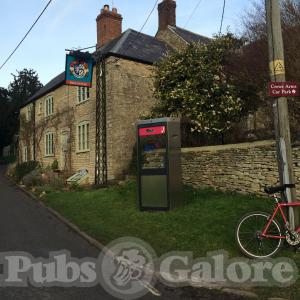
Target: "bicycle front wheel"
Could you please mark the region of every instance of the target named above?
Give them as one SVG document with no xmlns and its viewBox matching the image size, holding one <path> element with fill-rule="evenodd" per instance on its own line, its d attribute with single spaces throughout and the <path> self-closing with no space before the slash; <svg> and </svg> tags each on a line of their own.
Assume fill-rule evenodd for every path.
<svg viewBox="0 0 300 300">
<path fill-rule="evenodd" d="M 241 251 L 247 256 L 251 258 L 264 258 L 274 256 L 280 249 L 284 239 L 268 238 L 262 237 L 262 231 L 270 218 L 270 214 L 262 212 L 252 212 L 242 217 L 239 222 L 236 229 L 236 241 Z M 281 236 L 281 231 L 280 226 L 277 221 L 273 219 L 268 229 L 267 234 L 275 236 Z"/>
</svg>

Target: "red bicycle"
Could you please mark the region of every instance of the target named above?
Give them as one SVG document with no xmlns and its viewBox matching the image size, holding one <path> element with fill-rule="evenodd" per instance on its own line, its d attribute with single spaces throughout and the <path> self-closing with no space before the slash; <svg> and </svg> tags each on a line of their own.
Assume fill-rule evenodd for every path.
<svg viewBox="0 0 300 300">
<path fill-rule="evenodd" d="M 285 208 L 300 206 L 300 202 L 288 203 L 286 199 L 282 200 L 276 193 L 283 192 L 288 188 L 294 188 L 295 184 L 285 184 L 287 185 L 265 188 L 265 192 L 268 194 L 273 194 L 273 199 L 275 200 L 276 204 L 275 208 L 272 214 L 264 212 L 254 212 L 244 215 L 240 220 L 237 226 L 235 234 L 237 243 L 242 252 L 247 256 L 251 258 L 264 258 L 273 256 L 279 251 L 285 239 L 289 245 L 295 247 L 300 245 L 300 227 L 295 230 L 291 230 L 290 225 L 284 212 Z M 282 218 L 283 227 L 275 218 L 278 214 Z"/>
</svg>

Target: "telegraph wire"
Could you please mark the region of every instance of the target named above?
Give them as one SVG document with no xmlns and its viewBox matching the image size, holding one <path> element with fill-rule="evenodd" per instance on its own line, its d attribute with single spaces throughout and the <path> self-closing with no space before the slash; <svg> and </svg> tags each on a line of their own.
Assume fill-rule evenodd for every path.
<svg viewBox="0 0 300 300">
<path fill-rule="evenodd" d="M 140 30 L 139 33 L 141 33 L 145 26 L 148 22 L 157 5 L 159 1 L 160 0 L 157 0 L 154 5 L 147 18 Z"/>
<path fill-rule="evenodd" d="M 202 1 L 203 0 L 199 0 L 197 4 L 194 8 L 185 25 L 184 24 L 184 29 L 185 29 L 190 21 L 193 17 L 195 13 L 200 5 Z"/>
<path fill-rule="evenodd" d="M 160 0 L 156 0 L 156 1 L 153 7 L 149 13 L 144 23 L 139 31 L 137 35 L 137 38 L 142 32 L 142 31 L 148 22 L 154 11 L 159 1 Z M 116 63 L 122 58 L 116 58 L 115 60 L 110 62 L 111 63 Z M 130 46 L 129 44 L 125 49 L 124 51 L 128 49 Z"/>
<path fill-rule="evenodd" d="M 71 49 L 65 49 L 65 51 L 70 51 L 68 52 L 75 51 L 79 51 L 86 50 L 90 49 L 95 48 L 98 46 L 96 45 L 92 46 L 86 47 L 85 48 Z"/>
<path fill-rule="evenodd" d="M 144 28 L 148 22 L 154 11 L 159 1 L 160 0 L 156 0 L 155 4 L 154 5 L 142 26 L 141 25 L 141 29 L 139 31 L 138 35 L 141 34 Z M 91 49 L 96 47 L 96 45 L 92 46 L 79 49 L 74 50 L 73 51 L 79 51 Z M 65 49 L 65 51 L 72 51 L 72 50 L 68 49 Z M 199 0 L 201 1 L 203 0 Z"/>
<path fill-rule="evenodd" d="M 226 0 L 224 0 L 223 5 L 222 15 L 221 20 L 220 28 L 219 35 L 221 35 L 222 31 L 223 24 L 225 11 L 226 4 Z"/>
<path fill-rule="evenodd" d="M 87 47 L 84 48 L 76 49 L 76 51 L 88 50 L 89 49 L 96 48 L 97 46 L 98 45 L 95 45 Z"/>
<path fill-rule="evenodd" d="M 48 2 L 38 17 L 30 28 L 22 39 L 13 51 L 4 62 L 1 66 L 0 69 L 1 70 L 6 64 L 17 50 L 21 45 L 26 38 L 34 27 L 46 10 L 50 4 L 53 0 L 49 0 Z"/>
</svg>

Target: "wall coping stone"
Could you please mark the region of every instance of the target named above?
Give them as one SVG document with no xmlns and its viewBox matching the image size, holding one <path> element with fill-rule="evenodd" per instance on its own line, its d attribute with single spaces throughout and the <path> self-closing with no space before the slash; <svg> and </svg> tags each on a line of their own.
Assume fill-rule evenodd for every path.
<svg viewBox="0 0 300 300">
<path fill-rule="evenodd" d="M 259 147 L 274 145 L 275 145 L 275 141 L 273 140 L 263 140 L 265 141 L 260 141 L 244 143 L 234 144 L 221 145 L 207 146 L 202 147 L 186 148 L 182 148 L 182 153 L 197 152 L 205 152 L 203 151 L 212 152 L 221 151 L 225 150 L 234 149 L 243 149 Z"/>
</svg>

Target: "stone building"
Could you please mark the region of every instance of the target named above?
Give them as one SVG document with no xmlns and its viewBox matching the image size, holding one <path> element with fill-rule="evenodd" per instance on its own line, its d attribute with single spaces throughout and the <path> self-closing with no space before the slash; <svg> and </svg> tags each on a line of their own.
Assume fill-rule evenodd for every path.
<svg viewBox="0 0 300 300">
<path fill-rule="evenodd" d="M 155 37 L 144 34 L 131 29 L 122 32 L 122 17 L 114 7 L 111 11 L 108 5 L 104 6 L 96 20 L 97 26 L 97 49 L 94 55 L 95 63 L 91 88 L 69 86 L 65 85 L 65 76 L 64 72 L 53 79 L 34 95 L 26 101 L 21 110 L 20 133 L 20 148 L 19 161 L 37 160 L 44 166 L 51 165 L 56 159 L 61 170 L 71 174 L 82 169 L 88 170 L 90 183 L 102 184 L 120 179 L 126 174 L 132 158 L 132 153 L 135 140 L 135 122 L 142 114 L 147 114 L 154 105 L 156 100 L 153 96 L 153 64 L 164 56 L 170 49 L 179 49 L 192 42 L 207 43 L 209 39 L 176 26 L 176 2 L 172 0 L 164 0 L 158 5 L 159 21 L 159 28 Z"/>
</svg>

